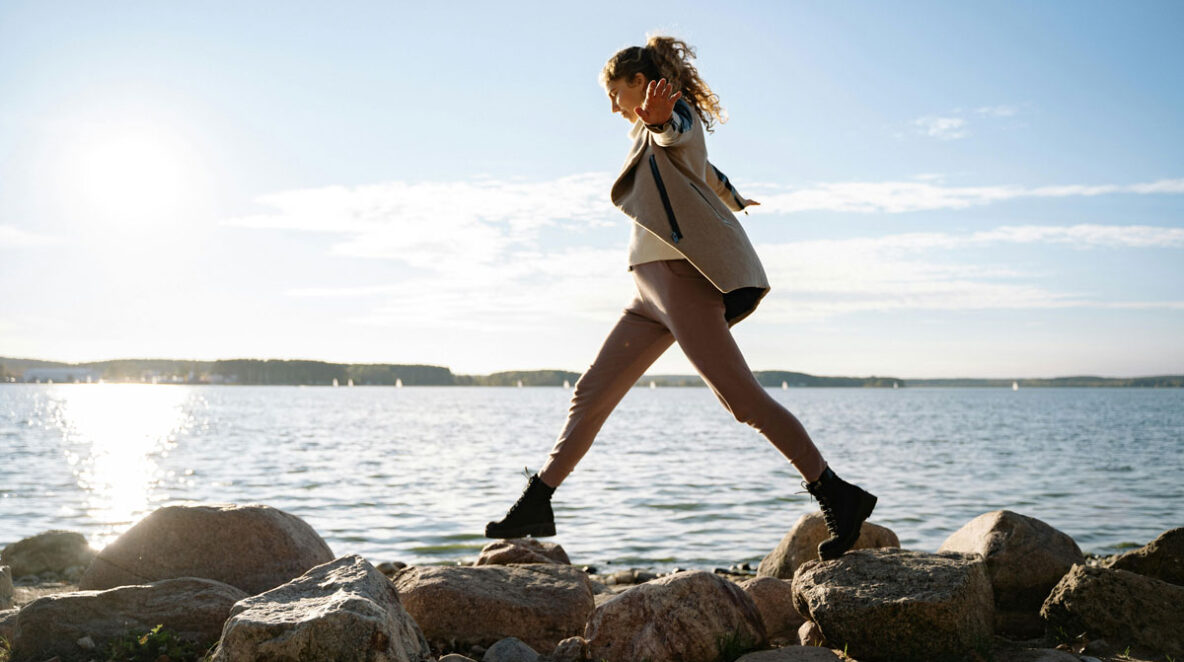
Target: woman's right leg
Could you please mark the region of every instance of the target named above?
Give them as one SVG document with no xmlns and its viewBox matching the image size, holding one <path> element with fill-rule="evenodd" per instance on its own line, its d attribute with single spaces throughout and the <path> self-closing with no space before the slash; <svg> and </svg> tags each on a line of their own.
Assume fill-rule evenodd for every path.
<svg viewBox="0 0 1184 662">
<path fill-rule="evenodd" d="M 606 339 L 595 360 L 576 383 L 564 428 L 556 441 L 547 461 L 538 474 L 544 483 L 553 488 L 559 486 L 589 449 L 601 427 L 615 407 L 644 373 L 673 343 L 673 336 L 665 326 L 652 318 L 640 298 L 636 298 L 626 309 Z"/>
</svg>

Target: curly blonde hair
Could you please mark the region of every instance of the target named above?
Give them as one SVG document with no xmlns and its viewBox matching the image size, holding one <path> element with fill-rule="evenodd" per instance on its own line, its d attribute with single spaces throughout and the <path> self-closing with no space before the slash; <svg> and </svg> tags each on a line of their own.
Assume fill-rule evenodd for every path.
<svg viewBox="0 0 1184 662">
<path fill-rule="evenodd" d="M 633 46 L 620 50 L 607 61 L 600 74 L 600 83 L 605 86 L 609 81 L 632 78 L 639 72 L 648 80 L 658 80 L 664 77 L 694 107 L 707 130 L 711 133 L 715 121 L 722 123 L 727 122 L 727 116 L 720 103 L 720 99 L 701 78 L 692 61 L 696 56 L 694 49 L 683 40 L 661 35 L 650 35 L 644 47 Z"/>
</svg>

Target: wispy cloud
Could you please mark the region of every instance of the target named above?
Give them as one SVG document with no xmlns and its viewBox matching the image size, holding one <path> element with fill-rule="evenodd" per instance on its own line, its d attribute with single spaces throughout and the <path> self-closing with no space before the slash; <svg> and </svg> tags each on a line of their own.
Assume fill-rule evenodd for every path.
<svg viewBox="0 0 1184 662">
<path fill-rule="evenodd" d="M 913 124 L 925 135 L 945 140 L 958 139 L 969 136 L 966 119 L 955 117 L 926 116 L 913 120 Z"/>
<path fill-rule="evenodd" d="M 61 242 L 59 237 L 31 232 L 11 225 L 0 225 L 0 247 L 23 247 L 47 245 Z"/>
<path fill-rule="evenodd" d="M 389 326 L 418 325 L 510 332 L 541 320 L 565 316 L 605 319 L 619 312 L 633 292 L 622 245 L 559 247 L 538 237 L 542 227 L 577 232 L 624 222 L 606 198 L 610 174 L 592 173 L 539 182 L 504 181 L 393 183 L 359 187 L 331 187 L 274 194 L 258 199 L 270 212 L 227 220 L 232 226 L 326 233 L 337 238 L 328 250 L 338 255 L 396 260 L 415 268 L 414 276 L 396 283 L 367 283 L 343 287 L 293 289 L 287 295 L 306 298 L 359 299 L 363 310 L 349 319 L 356 324 Z M 1086 292 L 1063 291 L 1047 284 L 1047 274 L 1026 273 L 987 255 L 971 263 L 942 252 L 980 249 L 1003 244 L 1043 244 L 1085 249 L 1184 249 L 1184 228 L 1138 225 L 1069 225 L 1005 225 L 974 232 L 919 232 L 758 245 L 775 290 L 766 303 L 766 319 L 814 319 L 863 311 L 1016 309 L 1080 307 L 1179 309 L 1180 301 L 1105 301 Z M 1184 193 L 1184 178 L 1123 185 L 1011 186 L 954 187 L 941 185 L 941 175 L 922 175 L 911 181 L 826 183 L 787 193 L 763 195 L 761 213 L 790 213 L 815 209 L 877 213 L 963 208 L 1014 198 Z"/>
<path fill-rule="evenodd" d="M 964 138 L 971 135 L 969 116 L 986 122 L 993 119 L 1015 117 L 1021 113 L 1021 106 L 1016 104 L 1001 104 L 976 107 L 971 109 L 956 108 L 946 113 L 930 114 L 915 118 L 909 124 L 913 131 L 925 136 L 942 140 L 954 140 Z"/>
<path fill-rule="evenodd" d="M 818 210 L 865 213 L 899 213 L 945 209 L 961 209 L 1021 198 L 1051 198 L 1080 196 L 1084 197 L 1118 193 L 1139 194 L 1184 194 L 1184 179 L 1165 179 L 1152 182 L 1124 185 L 1075 185 L 1028 187 L 1002 185 L 998 186 L 946 186 L 928 181 L 835 182 L 817 184 L 787 193 L 753 194 L 762 204 L 762 212 L 789 213 Z"/>
</svg>

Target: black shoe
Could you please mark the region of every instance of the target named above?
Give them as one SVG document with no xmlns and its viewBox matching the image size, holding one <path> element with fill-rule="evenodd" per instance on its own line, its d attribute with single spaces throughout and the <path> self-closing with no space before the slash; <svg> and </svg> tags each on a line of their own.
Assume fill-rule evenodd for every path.
<svg viewBox="0 0 1184 662">
<path fill-rule="evenodd" d="M 843 481 L 828 467 L 814 483 L 803 484 L 811 495 L 818 500 L 826 525 L 831 537 L 818 545 L 819 557 L 823 560 L 831 560 L 837 558 L 850 549 L 859 538 L 862 523 L 870 516 L 877 502 L 877 498 L 859 487 Z"/>
<path fill-rule="evenodd" d="M 530 477 L 528 485 L 517 501 L 509 510 L 501 521 L 487 523 L 484 537 L 502 539 L 509 538 L 519 538 L 527 536 L 538 537 L 549 537 L 555 535 L 554 518 L 550 501 L 555 488 L 546 485 L 536 473 Z"/>
</svg>

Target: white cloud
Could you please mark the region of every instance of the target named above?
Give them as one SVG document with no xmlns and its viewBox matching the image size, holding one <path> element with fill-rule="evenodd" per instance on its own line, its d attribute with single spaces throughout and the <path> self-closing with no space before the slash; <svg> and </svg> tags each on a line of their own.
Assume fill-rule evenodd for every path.
<svg viewBox="0 0 1184 662">
<path fill-rule="evenodd" d="M 289 296 L 362 300 L 352 323 L 393 327 L 409 325 L 515 334 L 532 324 L 565 316 L 603 320 L 616 316 L 633 294 L 632 278 L 626 272 L 624 245 L 565 247 L 542 243 L 538 231 L 545 226 L 578 233 L 602 225 L 623 224 L 623 218 L 606 199 L 611 177 L 608 173 L 591 173 L 541 182 L 504 181 L 393 183 L 284 192 L 259 198 L 272 212 L 226 221 L 235 226 L 329 233 L 340 237 L 329 249 L 336 255 L 397 260 L 416 268 L 415 275 L 399 282 L 291 290 Z M 814 319 L 861 311 L 1014 309 L 1072 307 L 1178 308 L 1178 302 L 1098 301 L 1087 293 L 1058 291 L 1043 284 L 1044 274 L 1024 273 L 1000 264 L 954 260 L 941 252 L 1006 244 L 1053 244 L 1081 248 L 1184 248 L 1184 228 L 1131 225 L 1080 224 L 1071 226 L 1007 225 L 976 232 L 916 232 L 841 239 L 824 239 L 757 246 L 775 287 L 764 314 L 770 319 Z M 940 185 L 940 175 L 919 175 L 912 181 L 826 183 L 788 193 L 762 196 L 761 212 L 788 213 L 813 209 L 890 213 L 930 209 L 955 209 L 1015 198 L 1085 196 L 1115 193 L 1184 193 L 1184 179 L 1126 185 L 1021 187 L 1015 186 L 952 187 Z"/>
<path fill-rule="evenodd" d="M 60 242 L 60 238 L 58 237 L 30 232 L 11 225 L 0 225 L 0 247 L 25 247 L 47 245 Z"/>
<path fill-rule="evenodd" d="M 966 125 L 966 120 L 962 118 L 949 117 L 926 116 L 913 120 L 914 125 L 920 128 L 925 135 L 945 140 L 959 139 L 969 135 Z"/>
<path fill-rule="evenodd" d="M 1153 182 L 1127 185 L 1081 185 L 1045 186 L 1030 188 L 1018 186 L 946 186 L 926 181 L 841 182 L 817 184 L 787 193 L 753 194 L 762 204 L 760 210 L 766 213 L 790 213 L 816 210 L 867 213 L 900 213 L 944 209 L 960 209 L 1020 198 L 1053 198 L 1121 193 L 1142 194 L 1165 194 L 1184 193 L 1184 179 L 1166 179 Z"/>
<path fill-rule="evenodd" d="M 1018 107 L 1014 105 L 997 105 L 995 106 L 985 106 L 974 109 L 974 112 L 979 115 L 995 117 L 1008 117 L 1013 116 L 1019 113 Z"/>
</svg>

